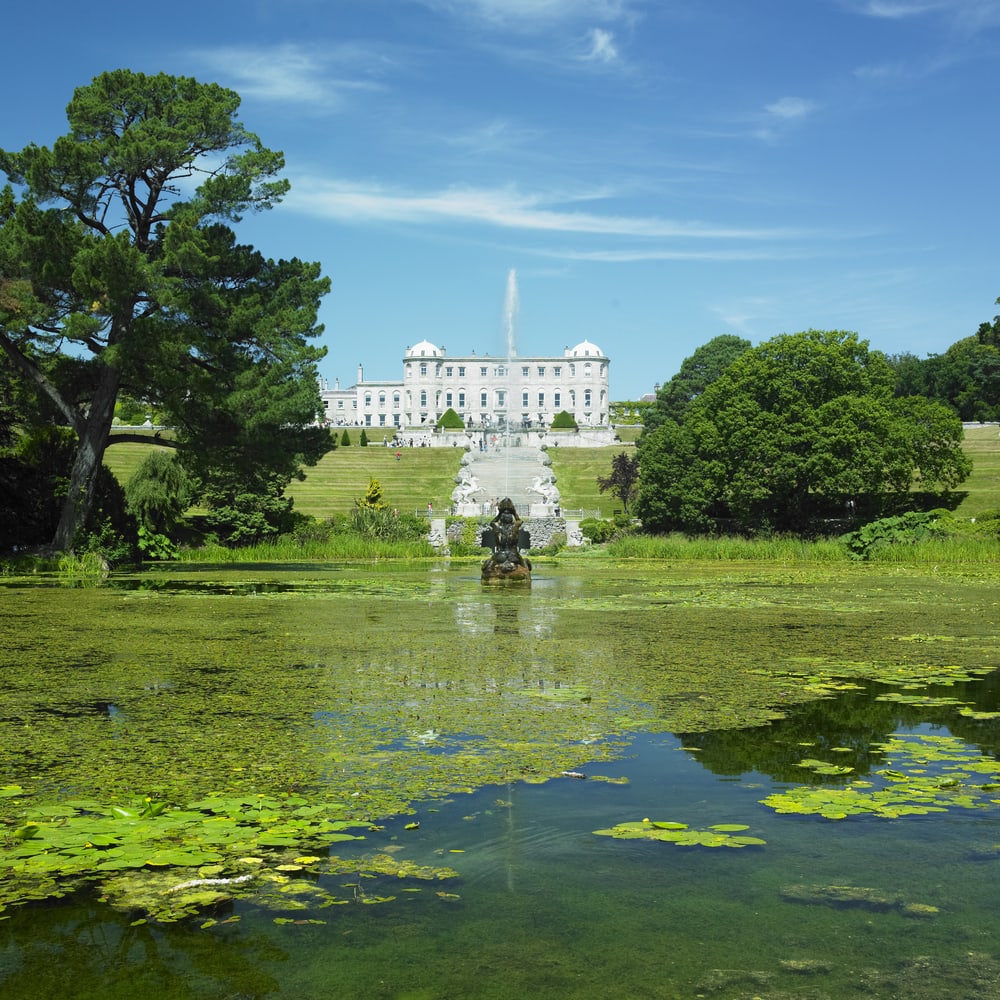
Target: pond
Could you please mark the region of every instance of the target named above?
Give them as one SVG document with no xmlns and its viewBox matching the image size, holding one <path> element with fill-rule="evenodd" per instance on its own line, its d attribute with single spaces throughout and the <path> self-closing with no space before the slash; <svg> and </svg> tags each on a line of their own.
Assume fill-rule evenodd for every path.
<svg viewBox="0 0 1000 1000">
<path fill-rule="evenodd" d="M 1000 856 L 1000 594 L 996 574 L 895 567 L 730 564 L 622 565 L 577 560 L 537 567 L 531 590 L 484 589 L 470 566 L 170 566 L 91 589 L 62 588 L 45 579 L 0 581 L 0 908 L 0 996 L 84 998 L 524 998 L 964 998 L 1000 995 L 996 879 Z"/>
</svg>

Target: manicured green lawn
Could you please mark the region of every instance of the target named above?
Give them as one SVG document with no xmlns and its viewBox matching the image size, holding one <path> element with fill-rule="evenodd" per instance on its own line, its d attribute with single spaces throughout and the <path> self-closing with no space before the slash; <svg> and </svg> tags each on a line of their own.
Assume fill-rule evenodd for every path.
<svg viewBox="0 0 1000 1000">
<path fill-rule="evenodd" d="M 987 510 L 1000 510 L 1000 434 L 997 426 L 986 425 L 966 429 L 963 448 L 973 462 L 973 470 L 968 480 L 958 488 L 967 495 L 958 508 L 957 513 L 971 517 L 978 516 Z"/>
<path fill-rule="evenodd" d="M 403 448 L 398 451 L 382 445 L 379 437 L 379 444 L 340 446 L 329 453 L 313 468 L 306 470 L 306 480 L 290 484 L 288 493 L 295 499 L 295 510 L 321 518 L 353 510 L 357 499 L 365 495 L 370 479 L 377 479 L 381 484 L 385 502 L 403 512 L 426 512 L 428 503 L 432 503 L 435 511 L 445 514 L 449 508 L 457 474 L 464 451 L 458 448 Z"/>
<path fill-rule="evenodd" d="M 601 493 L 597 485 L 597 476 L 609 476 L 613 457 L 622 452 L 634 453 L 634 444 L 620 443 L 612 446 L 597 448 L 551 448 L 548 452 L 561 496 L 562 507 L 569 510 L 582 509 L 587 511 L 599 510 L 602 517 L 609 518 L 614 510 L 622 510 L 622 505 L 619 499 L 611 493 Z"/>
</svg>

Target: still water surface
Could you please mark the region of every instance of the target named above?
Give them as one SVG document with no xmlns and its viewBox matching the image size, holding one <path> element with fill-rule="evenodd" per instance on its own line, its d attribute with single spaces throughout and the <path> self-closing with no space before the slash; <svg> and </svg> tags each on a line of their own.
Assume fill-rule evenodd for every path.
<svg viewBox="0 0 1000 1000">
<path fill-rule="evenodd" d="M 712 566 L 540 571 L 530 593 L 484 592 L 466 569 L 360 571 L 333 567 L 163 572 L 92 592 L 13 586 L 0 589 L 6 684 L 0 783 L 21 783 L 38 797 L 105 792 L 116 799 L 150 789 L 165 796 L 218 787 L 271 792 L 291 782 L 310 795 L 335 789 L 363 803 L 382 828 L 330 849 L 341 855 L 392 852 L 421 865 L 450 866 L 459 877 L 431 885 L 317 876 L 356 901 L 322 910 L 284 911 L 250 898 L 233 900 L 212 914 L 220 923 L 142 924 L 100 902 L 99 888 L 62 901 L 7 908 L 0 923 L 0 995 L 6 998 L 474 998 L 975 998 L 1000 996 L 1000 914 L 995 901 L 1000 861 L 1000 806 L 985 792 L 974 807 L 898 817 L 780 815 L 760 801 L 777 790 L 876 778 L 887 762 L 878 747 L 895 734 L 957 737 L 990 760 L 1000 747 L 1000 723 L 960 712 L 999 712 L 996 580 L 854 568 L 826 571 Z M 738 823 L 767 844 L 734 850 L 595 836 L 593 831 L 648 818 L 704 828 Z M 807 757 L 854 768 L 849 777 L 818 775 L 798 765 Z M 952 684 L 940 684 L 943 670 L 958 667 L 978 673 Z M 878 700 L 902 691 L 927 701 Z M 395 895 L 391 902 L 365 905 L 365 896 Z"/>
</svg>

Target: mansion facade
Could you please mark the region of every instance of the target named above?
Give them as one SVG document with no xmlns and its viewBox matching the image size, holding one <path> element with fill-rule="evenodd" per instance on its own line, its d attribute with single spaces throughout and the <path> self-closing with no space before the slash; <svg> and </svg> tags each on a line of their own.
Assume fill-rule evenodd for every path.
<svg viewBox="0 0 1000 1000">
<path fill-rule="evenodd" d="M 448 408 L 456 411 L 468 429 L 544 430 L 561 411 L 568 411 L 581 429 L 609 426 L 609 359 L 597 346 L 586 340 L 558 355 L 539 357 L 492 357 L 488 355 L 447 356 L 445 349 L 425 340 L 404 350 L 402 380 L 367 381 L 359 364 L 356 383 L 348 388 L 320 386 L 327 424 L 338 426 L 360 426 L 377 430 L 432 430 Z"/>
</svg>

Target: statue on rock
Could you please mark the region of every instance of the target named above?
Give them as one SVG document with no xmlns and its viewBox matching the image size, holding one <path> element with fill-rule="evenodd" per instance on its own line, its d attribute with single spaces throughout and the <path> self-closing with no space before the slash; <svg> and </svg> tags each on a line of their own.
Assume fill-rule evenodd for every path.
<svg viewBox="0 0 1000 1000">
<path fill-rule="evenodd" d="M 482 545 L 492 547 L 493 553 L 482 565 L 482 583 L 530 583 L 531 573 L 531 562 L 521 555 L 520 546 L 529 547 L 529 537 L 510 497 L 499 501 L 498 512 L 482 536 Z"/>
</svg>

